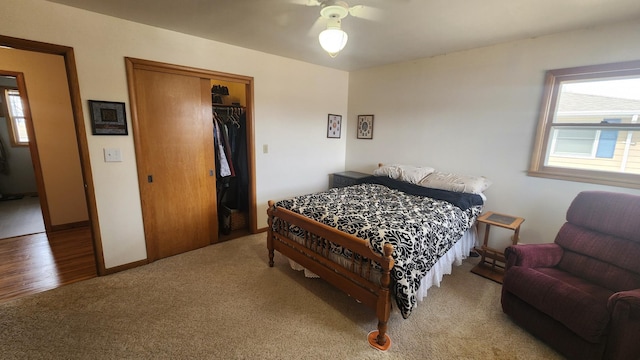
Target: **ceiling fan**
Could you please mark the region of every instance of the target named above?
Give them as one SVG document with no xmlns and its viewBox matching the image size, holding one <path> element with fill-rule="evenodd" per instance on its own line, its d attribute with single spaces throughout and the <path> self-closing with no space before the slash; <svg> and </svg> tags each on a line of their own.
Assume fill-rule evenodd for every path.
<svg viewBox="0 0 640 360">
<path fill-rule="evenodd" d="M 378 18 L 376 9 L 362 5 L 357 5 L 350 7 L 345 1 L 337 0 L 297 0 L 298 4 L 304 3 L 308 6 L 320 6 L 320 16 L 312 28 L 312 32 L 316 25 L 326 22 L 326 26 L 325 30 L 321 31 L 318 37 L 320 43 L 322 47 L 331 57 L 335 57 L 345 46 L 348 39 L 348 35 L 341 27 L 342 19 L 350 15 L 356 18 L 360 18 L 368 20 L 375 20 Z"/>
</svg>

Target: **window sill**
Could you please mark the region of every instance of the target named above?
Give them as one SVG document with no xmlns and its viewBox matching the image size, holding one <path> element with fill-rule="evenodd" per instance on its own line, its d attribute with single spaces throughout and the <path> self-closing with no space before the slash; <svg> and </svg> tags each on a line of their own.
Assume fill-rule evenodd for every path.
<svg viewBox="0 0 640 360">
<path fill-rule="evenodd" d="M 569 172 L 564 169 L 546 170 L 529 170 L 527 173 L 528 176 L 570 181 L 605 185 L 610 186 L 640 189 L 640 176 L 627 174 L 617 174 L 597 172 L 578 171 L 578 170 Z"/>
</svg>

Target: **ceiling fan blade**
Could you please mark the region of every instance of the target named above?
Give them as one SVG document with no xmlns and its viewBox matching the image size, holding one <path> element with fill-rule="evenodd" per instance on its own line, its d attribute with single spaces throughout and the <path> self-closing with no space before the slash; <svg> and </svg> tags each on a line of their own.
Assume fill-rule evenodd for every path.
<svg viewBox="0 0 640 360">
<path fill-rule="evenodd" d="M 323 17 L 318 17 L 307 33 L 308 37 L 317 37 L 321 31 L 325 29 L 326 27 L 326 19 L 322 18 Z"/>
<path fill-rule="evenodd" d="M 376 21 L 381 20 L 383 14 L 381 10 L 370 6 L 360 5 L 356 5 L 349 8 L 349 14 L 354 17 L 367 20 Z"/>
<path fill-rule="evenodd" d="M 290 3 L 298 5 L 311 6 L 320 6 L 321 4 L 322 3 L 318 0 L 289 0 Z"/>
</svg>

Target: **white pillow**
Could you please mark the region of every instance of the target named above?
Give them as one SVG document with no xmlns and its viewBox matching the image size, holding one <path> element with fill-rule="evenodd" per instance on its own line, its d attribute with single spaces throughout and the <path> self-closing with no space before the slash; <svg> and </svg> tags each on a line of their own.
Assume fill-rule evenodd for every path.
<svg viewBox="0 0 640 360">
<path fill-rule="evenodd" d="M 417 184 L 429 175 L 435 171 L 435 169 L 430 167 L 421 167 L 405 166 L 401 166 L 402 171 L 401 180 L 410 183 Z"/>
<path fill-rule="evenodd" d="M 415 184 L 417 184 L 427 176 L 435 171 L 432 167 L 419 167 L 408 165 L 383 165 L 374 170 L 373 174 L 377 176 L 387 176 L 391 178 Z"/>
<path fill-rule="evenodd" d="M 420 181 L 419 185 L 432 188 L 458 192 L 477 194 L 482 194 L 492 183 L 490 180 L 484 177 L 480 177 L 461 175 L 450 173 L 436 172 L 432 173 Z"/>
<path fill-rule="evenodd" d="M 373 175 L 378 176 L 385 176 L 389 177 L 393 179 L 399 179 L 399 178 L 401 174 L 399 167 L 396 165 L 382 165 L 384 166 L 380 166 L 373 171 Z"/>
</svg>

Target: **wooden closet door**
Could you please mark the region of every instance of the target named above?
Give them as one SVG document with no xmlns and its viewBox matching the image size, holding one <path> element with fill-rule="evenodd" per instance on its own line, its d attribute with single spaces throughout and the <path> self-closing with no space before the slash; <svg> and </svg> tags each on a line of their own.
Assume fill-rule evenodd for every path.
<svg viewBox="0 0 640 360">
<path fill-rule="evenodd" d="M 215 186 L 215 168 L 210 85 L 209 79 L 155 71 L 135 69 L 135 91 L 137 115 L 137 156 L 144 226 L 147 245 L 148 259 L 151 261 L 206 246 L 215 241 L 218 231 Z"/>
</svg>

